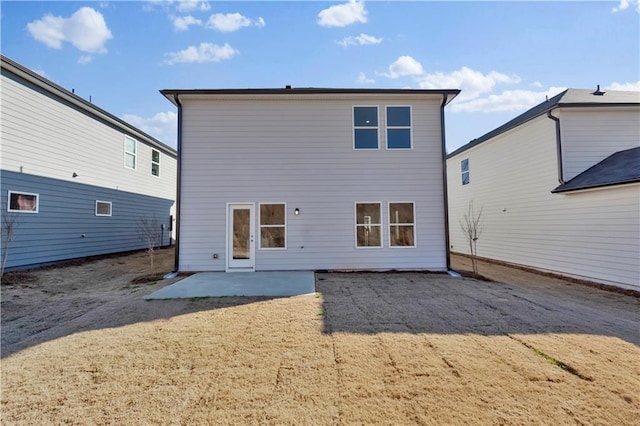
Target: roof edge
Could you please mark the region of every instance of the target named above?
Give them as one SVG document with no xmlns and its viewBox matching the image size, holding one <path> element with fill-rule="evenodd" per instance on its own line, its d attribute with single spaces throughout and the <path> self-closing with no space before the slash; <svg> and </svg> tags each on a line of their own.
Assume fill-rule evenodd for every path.
<svg viewBox="0 0 640 426">
<path fill-rule="evenodd" d="M 564 185 L 564 184 L 557 187 L 550 192 L 553 193 L 562 193 L 573 192 L 583 190 L 602 188 L 612 186 L 619 186 L 623 185 L 636 183 L 640 183 L 640 178 L 635 178 L 631 179 L 623 180 L 613 182 L 609 182 L 601 184 L 586 185 L 578 187 L 562 189 L 557 189 Z"/>
<path fill-rule="evenodd" d="M 0 54 L 0 58 L 1 68 L 21 78 L 54 95 L 63 100 L 70 102 L 74 105 L 97 118 L 102 119 L 122 129 L 156 147 L 176 157 L 177 157 L 177 150 L 169 146 L 152 136 L 110 113 L 70 91 L 5 56 Z"/>
</svg>

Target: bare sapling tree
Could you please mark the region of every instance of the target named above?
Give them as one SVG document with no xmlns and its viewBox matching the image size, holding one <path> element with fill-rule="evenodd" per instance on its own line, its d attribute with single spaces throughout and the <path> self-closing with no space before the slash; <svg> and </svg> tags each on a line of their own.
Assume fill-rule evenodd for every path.
<svg viewBox="0 0 640 426">
<path fill-rule="evenodd" d="M 4 275 L 5 268 L 8 257 L 9 248 L 14 235 L 15 229 L 17 225 L 19 216 L 14 212 L 10 212 L 4 202 L 0 207 L 2 211 L 1 216 L 2 221 L 1 236 L 1 248 L 2 252 L 0 270 L 0 280 Z"/>
<path fill-rule="evenodd" d="M 468 207 L 468 211 L 460 221 L 461 228 L 469 244 L 469 249 L 473 271 L 476 275 L 478 272 L 477 257 L 477 241 L 482 232 L 481 218 L 482 216 L 482 207 L 476 215 L 473 204 L 473 201 L 470 201 Z"/>
<path fill-rule="evenodd" d="M 146 253 L 148 254 L 150 263 L 151 273 L 155 273 L 154 262 L 157 249 L 161 246 L 162 240 L 162 225 L 155 216 L 151 218 L 144 217 L 138 218 L 138 234 L 145 244 Z"/>
</svg>

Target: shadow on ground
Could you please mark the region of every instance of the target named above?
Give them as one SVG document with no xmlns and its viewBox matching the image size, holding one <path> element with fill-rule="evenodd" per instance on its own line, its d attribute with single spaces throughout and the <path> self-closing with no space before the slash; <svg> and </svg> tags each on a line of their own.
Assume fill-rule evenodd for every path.
<svg viewBox="0 0 640 426">
<path fill-rule="evenodd" d="M 563 286 L 547 287 L 494 283 L 465 278 L 456 278 L 443 274 L 407 273 L 325 273 L 316 275 L 316 290 L 322 294 L 324 307 L 324 333 L 363 333 L 367 334 L 384 333 L 468 334 L 487 335 L 564 333 L 614 336 L 640 346 L 640 313 L 638 300 L 631 297 L 582 286 L 570 287 Z"/>
</svg>

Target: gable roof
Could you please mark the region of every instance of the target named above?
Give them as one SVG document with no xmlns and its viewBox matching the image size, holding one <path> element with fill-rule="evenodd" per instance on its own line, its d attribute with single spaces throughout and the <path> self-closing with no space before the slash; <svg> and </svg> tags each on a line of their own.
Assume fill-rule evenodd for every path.
<svg viewBox="0 0 640 426">
<path fill-rule="evenodd" d="M 569 181 L 559 186 L 550 192 L 557 193 L 566 192 L 629 183 L 640 182 L 640 147 L 630 149 L 617 152 L 576 176 Z"/>
<path fill-rule="evenodd" d="M 405 95 L 439 95 L 444 96 L 444 100 L 445 106 L 460 93 L 460 89 L 372 89 L 350 88 L 317 88 L 313 87 L 299 88 L 293 88 L 289 85 L 284 88 L 232 89 L 168 89 L 160 90 L 160 93 L 176 106 L 179 106 L 175 96 L 186 95 L 240 95 L 244 96 L 253 95 L 365 95 L 369 94 L 392 95 L 396 94 Z"/>
<path fill-rule="evenodd" d="M 467 150 L 531 120 L 548 112 L 554 109 L 562 107 L 589 107 L 600 106 L 604 107 L 640 105 L 640 92 L 628 91 L 600 91 L 599 85 L 596 91 L 589 89 L 567 89 L 551 98 L 535 106 L 499 127 L 457 149 L 446 157 L 449 158 Z"/>
<path fill-rule="evenodd" d="M 177 151 L 173 148 L 126 122 L 51 81 L 1 54 L 0 61 L 1 69 L 35 86 L 39 89 L 70 105 L 100 121 L 105 122 L 119 129 L 123 132 L 153 147 L 157 148 L 173 158 L 177 158 Z"/>
</svg>

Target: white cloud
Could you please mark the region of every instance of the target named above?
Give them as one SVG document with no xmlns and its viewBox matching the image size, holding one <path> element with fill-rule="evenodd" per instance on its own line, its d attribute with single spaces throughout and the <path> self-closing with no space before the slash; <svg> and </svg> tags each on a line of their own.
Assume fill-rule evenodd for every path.
<svg viewBox="0 0 640 426">
<path fill-rule="evenodd" d="M 362 33 L 360 35 L 355 37 L 351 36 L 346 37 L 342 40 L 337 43 L 345 47 L 352 45 L 361 45 L 380 44 L 383 39 L 372 36 Z"/>
<path fill-rule="evenodd" d="M 367 23 L 367 12 L 365 9 L 363 1 L 350 0 L 350 1 L 344 4 L 332 6 L 319 12 L 317 21 L 319 25 L 329 27 L 343 27 L 358 22 L 363 23 Z"/>
<path fill-rule="evenodd" d="M 30 34 L 37 40 L 44 43 L 51 48 L 60 49 L 63 42 L 68 42 L 81 51 L 92 53 L 106 53 L 105 43 L 113 37 L 111 32 L 108 28 L 102 14 L 92 8 L 86 7 L 82 7 L 68 18 L 54 16 L 50 14 L 44 16 L 42 19 L 31 22 L 27 24 L 27 28 Z"/>
<path fill-rule="evenodd" d="M 233 48 L 226 42 L 225 45 L 221 46 L 209 43 L 200 43 L 200 46 L 190 46 L 183 50 L 176 52 L 171 52 L 166 54 L 167 58 L 164 62 L 168 64 L 183 63 L 195 63 L 218 62 L 229 59 L 238 54 L 239 54 L 239 51 Z"/>
<path fill-rule="evenodd" d="M 184 16 L 173 17 L 173 26 L 176 31 L 183 31 L 188 30 L 189 26 L 195 25 L 199 26 L 202 25 L 202 21 L 190 15 Z"/>
<path fill-rule="evenodd" d="M 458 98 L 451 104 L 451 112 L 481 112 L 485 113 L 498 112 L 517 112 L 524 111 L 542 102 L 566 89 L 561 87 L 552 87 L 547 90 L 541 92 L 522 90 L 508 90 L 496 95 L 492 95 L 463 102 L 458 102 Z"/>
<path fill-rule="evenodd" d="M 208 1 L 190 1 L 186 0 L 184 1 L 178 1 L 176 5 L 177 10 L 181 12 L 202 11 L 207 11 L 211 9 L 210 5 Z"/>
<path fill-rule="evenodd" d="M 122 116 L 123 120 L 145 132 L 171 147 L 176 148 L 177 128 L 177 113 L 170 111 L 168 112 L 160 112 L 149 118 L 145 118 L 131 114 L 126 114 Z"/>
<path fill-rule="evenodd" d="M 620 0 L 619 4 L 618 6 L 613 8 L 612 11 L 614 13 L 620 12 L 629 8 L 629 6 L 635 3 L 635 8 L 636 12 L 640 13 L 640 0 Z"/>
<path fill-rule="evenodd" d="M 520 77 L 516 76 L 510 76 L 492 70 L 488 75 L 464 66 L 460 69 L 447 74 L 442 73 L 424 74 L 418 78 L 420 88 L 427 89 L 461 89 L 462 91 L 458 97 L 458 101 L 463 101 L 477 98 L 483 94 L 491 92 L 498 83 L 515 84 L 521 81 Z"/>
<path fill-rule="evenodd" d="M 255 26 L 258 27 L 265 27 L 265 20 L 261 17 L 255 20 L 246 17 L 238 13 L 233 13 L 225 14 L 217 13 L 210 16 L 206 24 L 207 28 L 210 28 L 220 32 L 233 32 L 238 30 L 243 27 Z"/>
<path fill-rule="evenodd" d="M 640 91 L 640 81 L 635 82 L 623 83 L 614 82 L 605 88 L 609 90 L 631 91 Z"/>
<path fill-rule="evenodd" d="M 375 82 L 375 80 L 371 78 L 367 78 L 366 74 L 364 72 L 360 72 L 356 81 L 357 84 L 374 84 Z"/>
<path fill-rule="evenodd" d="M 419 76 L 425 73 L 424 72 L 422 65 L 411 56 L 401 56 L 388 67 L 389 71 L 388 73 L 378 73 L 380 75 L 393 79 L 403 76 Z"/>
<path fill-rule="evenodd" d="M 82 65 L 83 65 L 87 64 L 91 62 L 93 58 L 91 55 L 83 55 L 78 59 L 78 63 Z"/>
<path fill-rule="evenodd" d="M 532 85 L 530 86 L 538 88 L 542 88 L 543 86 L 540 82 L 536 81 L 530 84 Z"/>
</svg>

